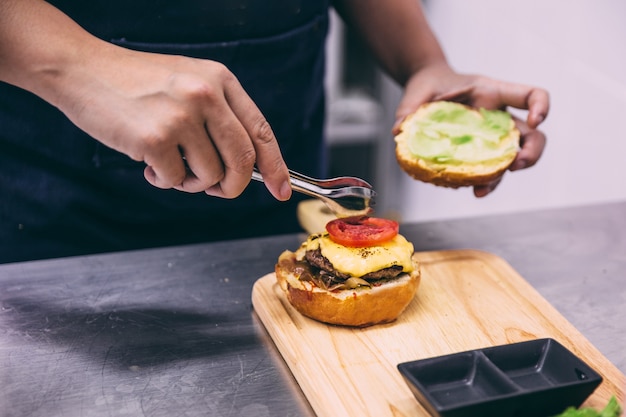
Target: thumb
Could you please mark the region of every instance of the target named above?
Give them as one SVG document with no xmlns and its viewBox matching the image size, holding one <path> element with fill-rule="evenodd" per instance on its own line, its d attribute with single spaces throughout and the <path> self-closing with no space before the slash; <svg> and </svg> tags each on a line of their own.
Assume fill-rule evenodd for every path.
<svg viewBox="0 0 626 417">
<path fill-rule="evenodd" d="M 431 100 L 433 96 L 429 93 L 420 89 L 407 90 L 398 105 L 395 115 L 395 121 L 391 131 L 396 136 L 400 131 L 400 125 L 407 116 L 413 113 L 423 104 Z"/>
</svg>

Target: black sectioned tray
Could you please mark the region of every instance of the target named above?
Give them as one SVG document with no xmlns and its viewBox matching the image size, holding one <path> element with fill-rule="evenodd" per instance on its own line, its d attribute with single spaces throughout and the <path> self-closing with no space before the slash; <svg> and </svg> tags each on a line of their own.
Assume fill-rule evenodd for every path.
<svg viewBox="0 0 626 417">
<path fill-rule="evenodd" d="M 602 381 L 602 377 L 595 371 L 570 351 L 553 339 L 547 338 L 474 350 L 431 358 L 401 363 L 397 367 L 417 399 L 433 416 L 446 417 L 500 417 L 504 416 L 519 417 L 545 417 L 557 415 L 570 406 L 579 407 Z"/>
</svg>

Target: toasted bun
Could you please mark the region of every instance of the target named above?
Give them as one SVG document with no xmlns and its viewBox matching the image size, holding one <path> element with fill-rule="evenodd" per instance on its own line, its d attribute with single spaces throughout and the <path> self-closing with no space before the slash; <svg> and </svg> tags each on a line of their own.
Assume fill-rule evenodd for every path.
<svg viewBox="0 0 626 417">
<path fill-rule="evenodd" d="M 363 327 L 395 321 L 415 296 L 420 282 L 420 269 L 417 260 L 413 257 L 414 270 L 410 273 L 404 273 L 393 279 L 384 281 L 381 285 L 370 287 L 359 287 L 355 289 L 329 291 L 320 288 L 308 281 L 301 281 L 294 270 L 284 268 L 277 264 L 275 272 L 279 285 L 285 292 L 288 300 L 293 307 L 302 314 L 313 319 L 330 324 L 359 327 Z M 294 252 L 286 251 L 280 257 L 295 257 Z"/>
<path fill-rule="evenodd" d="M 481 113 L 475 109 L 458 103 L 440 102 L 431 102 L 420 106 L 417 111 L 405 118 L 400 126 L 400 133 L 395 137 L 396 147 L 396 157 L 400 167 L 414 179 L 440 186 L 454 188 L 487 184 L 503 175 L 515 158 L 519 145 L 520 133 L 512 120 L 507 135 L 501 139 L 501 143 L 508 143 L 510 150 L 496 160 L 481 160 L 470 163 L 458 162 L 453 163 L 439 162 L 422 158 L 412 153 L 409 147 L 409 141 L 412 134 L 410 126 L 415 126 L 416 121 L 435 111 L 441 103 L 446 103 L 462 107 L 482 117 Z"/>
</svg>

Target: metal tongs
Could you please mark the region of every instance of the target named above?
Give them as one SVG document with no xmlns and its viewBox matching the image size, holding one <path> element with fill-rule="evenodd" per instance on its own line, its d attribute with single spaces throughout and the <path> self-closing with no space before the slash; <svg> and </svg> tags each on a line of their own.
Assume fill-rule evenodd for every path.
<svg viewBox="0 0 626 417">
<path fill-rule="evenodd" d="M 339 177 L 322 180 L 309 177 L 289 169 L 290 181 L 293 190 L 322 200 L 328 207 L 333 212 L 339 217 L 360 216 L 369 214 L 373 211 L 374 199 L 376 194 L 369 183 L 357 177 Z M 264 181 L 262 175 L 255 167 L 252 174 L 252 179 L 260 182 Z"/>
</svg>

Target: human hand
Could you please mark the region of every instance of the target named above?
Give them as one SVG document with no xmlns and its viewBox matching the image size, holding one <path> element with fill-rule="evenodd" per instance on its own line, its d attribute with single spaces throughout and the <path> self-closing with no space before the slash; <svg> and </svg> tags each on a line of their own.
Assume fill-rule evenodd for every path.
<svg viewBox="0 0 626 417">
<path fill-rule="evenodd" d="M 144 174 L 149 183 L 160 188 L 173 188 L 187 192 L 201 192 L 224 198 L 234 198 L 242 192 L 249 182 L 255 164 L 263 175 L 267 188 L 278 200 L 287 200 L 291 194 L 287 169 L 271 127 L 233 74 L 220 63 L 178 56 L 137 52 L 108 43 L 87 32 L 68 16 L 47 2 L 36 0 L 5 0 L 0 3 L 0 79 L 34 93 L 58 108 L 80 128 L 102 143 L 147 165 Z M 37 30 L 24 30 L 26 26 Z"/>
<path fill-rule="evenodd" d="M 492 109 L 504 109 L 508 106 L 529 111 L 525 120 L 514 117 L 517 126 L 521 134 L 520 142 L 521 148 L 509 169 L 515 171 L 533 166 L 539 159 L 545 147 L 547 136 L 537 128 L 547 116 L 549 109 L 549 94 L 545 89 L 501 81 L 482 76 L 459 74 L 453 71 L 445 64 L 427 67 L 413 75 L 406 84 L 404 95 L 396 111 L 396 122 L 393 128 L 393 133 L 397 134 L 401 121 L 409 114 L 413 112 L 422 104 L 429 101 L 444 100 L 456 101 L 474 107 Z M 474 188 L 475 197 L 484 197 L 495 189 L 501 181 L 502 177 L 491 182 Z"/>
<path fill-rule="evenodd" d="M 106 145 L 146 164 L 144 175 L 148 182 L 157 188 L 172 188 L 186 192 L 205 192 L 210 195 L 225 198 L 235 198 L 248 186 L 255 163 L 263 175 L 267 187 L 275 198 L 286 201 L 291 195 L 287 168 L 282 158 L 277 141 L 268 122 L 231 72 L 221 64 L 213 61 L 176 56 L 135 52 L 111 45 L 104 47 L 88 65 L 73 70 L 71 88 L 66 88 L 60 107 L 76 125 Z"/>
</svg>

